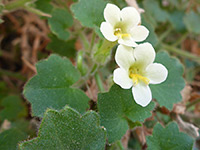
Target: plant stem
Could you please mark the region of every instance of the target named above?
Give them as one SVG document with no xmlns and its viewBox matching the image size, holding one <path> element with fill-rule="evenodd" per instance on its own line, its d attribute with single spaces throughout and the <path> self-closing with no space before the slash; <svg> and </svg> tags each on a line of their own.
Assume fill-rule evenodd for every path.
<svg viewBox="0 0 200 150">
<path fill-rule="evenodd" d="M 92 68 L 89 74 L 91 75 L 92 74 L 96 73 L 97 69 L 99 66 L 99 65 L 95 63 Z"/>
<path fill-rule="evenodd" d="M 88 51 L 89 45 L 89 43 L 87 39 L 83 33 L 84 32 L 80 32 L 79 34 L 82 42 L 85 50 Z"/>
<path fill-rule="evenodd" d="M 12 10 L 17 9 L 24 6 L 27 2 L 31 2 L 31 0 L 16 0 L 14 1 L 13 1 L 5 5 L 5 9 L 8 10 Z"/>
<path fill-rule="evenodd" d="M 98 73 L 98 71 L 95 75 L 95 79 L 99 90 L 100 92 L 104 92 L 105 90 L 103 86 L 103 84 L 101 79 Z"/>
<path fill-rule="evenodd" d="M 93 30 L 91 42 L 89 50 L 90 53 L 92 49 L 93 48 L 95 39 L 96 38 L 96 34 Z"/>
<path fill-rule="evenodd" d="M 94 64 L 91 70 L 83 77 L 76 83 L 72 86 L 75 88 L 78 88 L 82 86 L 84 83 L 85 85 L 85 83 L 90 77 L 96 73 L 99 67 L 99 65 L 98 64 Z"/>
<path fill-rule="evenodd" d="M 187 105 L 186 104 L 186 109 L 187 109 L 194 105 L 198 103 L 200 103 L 200 99 L 197 99 L 193 101 Z"/>
<path fill-rule="evenodd" d="M 32 7 L 27 6 L 23 6 L 24 9 L 37 15 L 47 17 L 53 17 L 51 15 L 43 12 L 39 10 Z"/>
<path fill-rule="evenodd" d="M 122 141 L 118 141 L 115 143 L 119 146 L 120 150 L 123 150 L 124 148 L 121 142 Z"/>
<path fill-rule="evenodd" d="M 171 26 L 167 29 L 169 30 L 167 30 L 160 36 L 159 40 L 160 44 L 169 34 L 172 30 L 173 28 Z"/>
<path fill-rule="evenodd" d="M 182 43 L 183 40 L 185 40 L 189 33 L 187 32 L 186 32 L 179 38 L 181 39 L 179 39 L 171 46 L 175 47 L 179 46 L 178 45 Z"/>
<path fill-rule="evenodd" d="M 172 46 L 166 44 L 162 44 L 162 47 L 167 50 L 177 54 L 181 56 L 182 57 L 190 59 L 198 63 L 200 63 L 200 57 L 192 54 L 188 52 L 178 48 L 176 48 Z"/>
</svg>

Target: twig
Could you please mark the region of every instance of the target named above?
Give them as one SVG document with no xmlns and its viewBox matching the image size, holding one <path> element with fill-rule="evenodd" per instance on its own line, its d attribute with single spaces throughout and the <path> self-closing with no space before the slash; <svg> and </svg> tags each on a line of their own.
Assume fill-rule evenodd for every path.
<svg viewBox="0 0 200 150">
<path fill-rule="evenodd" d="M 199 128 L 190 123 L 183 121 L 181 117 L 179 115 L 175 115 L 174 118 L 177 123 L 178 123 L 180 130 L 185 132 L 194 138 L 196 138 L 200 135 L 199 134 L 198 132 Z"/>
<path fill-rule="evenodd" d="M 30 68 L 35 74 L 37 72 L 35 66 L 33 65 L 29 62 L 22 56 L 22 60 L 27 67 Z"/>
<path fill-rule="evenodd" d="M 37 36 L 36 37 L 33 44 L 32 55 L 32 60 L 34 64 L 37 62 L 37 53 L 40 42 L 40 36 L 39 35 Z"/>
</svg>

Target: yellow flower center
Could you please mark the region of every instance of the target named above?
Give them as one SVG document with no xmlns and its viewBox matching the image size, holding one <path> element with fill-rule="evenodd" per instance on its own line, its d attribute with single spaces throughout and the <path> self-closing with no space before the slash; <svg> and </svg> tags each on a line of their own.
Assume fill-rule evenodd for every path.
<svg viewBox="0 0 200 150">
<path fill-rule="evenodd" d="M 114 35 L 120 38 L 127 37 L 131 36 L 129 35 L 131 34 L 123 33 L 121 29 L 122 28 L 116 28 L 114 31 Z"/>
<path fill-rule="evenodd" d="M 141 75 L 142 74 L 140 70 L 138 68 L 134 68 L 132 66 L 129 70 L 129 76 L 132 80 L 133 81 L 133 85 L 136 86 L 138 83 L 139 82 L 141 81 L 147 85 L 149 84 L 150 80 L 147 78 Z"/>
<path fill-rule="evenodd" d="M 143 75 L 136 74 L 132 74 L 132 73 L 129 75 L 132 80 L 134 85 L 137 85 L 139 81 L 141 81 L 145 83 L 147 85 L 148 85 L 150 80 L 148 78 L 141 76 Z"/>
</svg>

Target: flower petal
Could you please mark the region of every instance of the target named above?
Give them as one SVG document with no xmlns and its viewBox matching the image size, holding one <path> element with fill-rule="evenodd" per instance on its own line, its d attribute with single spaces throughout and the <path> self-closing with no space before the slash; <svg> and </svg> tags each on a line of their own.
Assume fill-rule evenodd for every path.
<svg viewBox="0 0 200 150">
<path fill-rule="evenodd" d="M 131 29 L 131 37 L 132 37 L 134 41 L 139 42 L 143 41 L 144 40 L 148 37 L 149 33 L 149 31 L 146 27 L 139 25 L 140 26 L 135 26 L 135 27 Z"/>
<path fill-rule="evenodd" d="M 133 48 L 121 45 L 119 45 L 116 51 L 115 58 L 115 60 L 119 67 L 125 69 L 127 71 L 128 71 L 130 67 L 135 61 L 133 54 Z"/>
<path fill-rule="evenodd" d="M 137 63 L 142 65 L 144 67 L 148 66 L 149 64 L 153 63 L 153 62 L 155 58 L 155 51 L 153 47 L 150 43 L 145 43 L 138 45 L 134 50 L 134 56 Z"/>
<path fill-rule="evenodd" d="M 140 22 L 141 20 L 140 15 L 137 10 L 133 7 L 126 7 L 121 10 L 121 15 L 122 21 L 126 23 L 130 29 L 131 26 L 132 27 L 137 26 Z"/>
<path fill-rule="evenodd" d="M 108 40 L 113 42 L 117 40 L 118 38 L 118 37 L 114 35 L 114 30 L 112 26 L 108 23 L 106 22 L 102 22 L 100 28 L 100 30 L 105 38 Z"/>
<path fill-rule="evenodd" d="M 120 38 L 118 41 L 119 44 L 121 44 L 131 47 L 135 47 L 139 44 L 136 44 L 134 40 L 132 38 L 128 37 L 124 38 Z"/>
<path fill-rule="evenodd" d="M 168 74 L 168 70 L 161 64 L 157 63 L 153 63 L 153 64 L 148 65 L 146 69 L 146 74 L 145 76 L 150 80 L 150 84 L 159 84 L 166 80 Z"/>
<path fill-rule="evenodd" d="M 132 93 L 136 103 L 144 107 L 146 106 L 151 102 L 152 98 L 152 94 L 150 89 L 149 86 L 142 83 L 138 83 L 135 87 L 132 88 Z"/>
<path fill-rule="evenodd" d="M 118 68 L 114 70 L 113 77 L 114 82 L 120 86 L 122 87 L 120 88 L 126 89 L 130 89 L 132 87 L 133 83 L 131 79 L 129 78 L 128 73 L 128 72 L 121 68 Z"/>
<path fill-rule="evenodd" d="M 111 24 L 113 26 L 118 22 L 120 21 L 120 17 L 121 13 L 120 15 L 120 10 L 116 5 L 108 3 L 105 8 L 104 11 L 104 17 L 106 21 L 107 22 Z"/>
</svg>

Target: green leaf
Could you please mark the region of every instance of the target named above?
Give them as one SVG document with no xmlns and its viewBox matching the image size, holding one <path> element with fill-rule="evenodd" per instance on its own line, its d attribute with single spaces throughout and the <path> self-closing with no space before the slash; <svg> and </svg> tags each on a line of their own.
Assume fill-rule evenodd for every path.
<svg viewBox="0 0 200 150">
<path fill-rule="evenodd" d="M 9 89 L 4 81 L 0 81 L 0 102 L 1 102 L 3 98 L 7 96 L 9 92 Z M 1 78 L 1 74 L 0 72 L 0 76 Z M 3 73 L 2 72 L 2 74 L 3 74 Z"/>
<path fill-rule="evenodd" d="M 194 11 L 191 11 L 185 15 L 184 18 L 184 22 L 188 30 L 193 33 L 200 34 L 200 30 L 199 26 L 200 22 L 200 14 L 195 13 Z"/>
<path fill-rule="evenodd" d="M 17 149 L 17 144 L 22 141 L 26 139 L 27 137 L 28 139 L 28 135 L 24 132 L 21 131 L 16 128 L 11 128 L 11 129 L 4 131 L 1 133 L 0 134 L 0 149 L 3 150 L 13 150 Z"/>
<path fill-rule="evenodd" d="M 32 121 L 28 120 L 24 120 L 27 118 L 22 118 L 24 119 L 19 119 L 13 122 L 11 122 L 11 128 L 15 128 L 19 131 L 23 132 L 27 134 L 29 138 L 31 137 L 35 137 L 36 135 L 36 130 L 38 130 L 38 126 L 37 126 L 38 124 L 34 122 L 34 124 L 32 119 Z"/>
<path fill-rule="evenodd" d="M 40 127 L 38 137 L 29 141 L 20 144 L 20 149 L 23 150 L 54 150 L 55 148 L 61 150 L 103 150 L 105 145 L 106 139 L 106 132 L 104 128 L 100 127 L 99 117 L 97 113 L 93 111 L 88 112 L 82 116 L 77 112 L 69 107 L 65 107 L 64 110 L 60 111 L 60 112 L 53 110 L 49 109 L 45 114 Z"/>
<path fill-rule="evenodd" d="M 124 9 L 122 8 L 127 7 L 127 4 L 125 0 L 113 0 L 115 1 L 111 0 L 106 0 L 110 3 L 113 3 L 119 7 L 119 8 Z"/>
<path fill-rule="evenodd" d="M 66 29 L 71 26 L 72 26 L 73 22 L 73 19 L 71 15 L 67 9 L 65 9 L 57 8 L 52 11 L 52 17 L 48 19 L 48 23 L 50 27 L 50 29 L 58 38 L 62 40 L 66 40 L 68 39 L 70 35 L 68 31 Z"/>
<path fill-rule="evenodd" d="M 154 109 L 154 104 L 152 101 L 147 107 L 143 107 L 137 104 L 136 103 L 133 98 L 131 90 L 126 90 L 121 88 L 117 85 L 113 85 L 110 90 L 109 92 L 100 94 L 98 96 L 98 107 L 100 114 L 101 125 L 105 127 L 107 129 L 108 139 L 109 143 L 112 143 L 116 141 L 121 139 L 121 137 L 125 134 L 128 129 L 128 121 L 130 120 L 133 122 L 139 121 L 143 121 L 147 118 L 151 116 L 151 112 L 150 111 Z"/>
<path fill-rule="evenodd" d="M 71 9 L 74 14 L 74 17 L 80 21 L 83 26 L 93 28 L 98 27 L 99 29 L 101 22 L 103 22 L 104 21 L 103 12 L 106 5 L 106 2 L 103 0 L 79 0 L 79 2 L 75 4 L 72 5 Z"/>
<path fill-rule="evenodd" d="M 51 41 L 47 46 L 47 49 L 49 49 L 53 51 L 53 52 L 63 56 L 66 56 L 70 58 L 73 57 L 75 57 L 76 53 L 75 46 L 75 39 L 70 40 L 66 41 L 61 40 L 56 37 L 57 36 L 52 35 L 48 36 L 50 37 Z"/>
<path fill-rule="evenodd" d="M 53 6 L 49 3 L 53 0 L 37 0 L 35 3 L 37 9 L 41 10 L 43 12 L 47 13 L 51 13 L 51 12 L 53 8 Z"/>
<path fill-rule="evenodd" d="M 142 125 L 139 121 L 133 122 L 131 120 L 127 119 L 128 123 L 130 129 L 132 129 L 139 126 L 143 126 Z"/>
<path fill-rule="evenodd" d="M 10 129 L 6 130 L 5 129 L 1 129 L 0 138 L 0 149 L 3 150 L 16 150 L 17 148 L 17 144 L 23 141 L 28 138 L 32 137 L 36 135 L 35 130 L 34 128 L 33 130 L 31 123 L 27 120 L 19 119 L 14 122 L 11 122 L 10 126 L 9 124 Z"/>
<path fill-rule="evenodd" d="M 106 150 L 125 150 L 121 141 L 118 141 L 116 142 L 111 145 L 112 144 L 107 145 Z"/>
<path fill-rule="evenodd" d="M 169 16 L 167 12 L 165 10 L 161 9 L 159 2 L 154 0 L 145 0 L 143 3 L 145 11 L 145 14 L 147 14 L 152 17 L 155 18 L 156 21 L 159 22 L 163 23 L 167 21 Z"/>
<path fill-rule="evenodd" d="M 192 150 L 193 145 L 194 141 L 191 137 L 184 133 L 179 132 L 179 130 L 177 125 L 174 121 L 165 127 L 164 129 L 161 125 L 162 124 L 157 123 L 155 127 L 154 126 L 153 134 L 152 136 L 148 136 L 147 139 L 148 150 Z"/>
<path fill-rule="evenodd" d="M 148 31 L 149 29 L 149 34 L 147 38 L 146 37 L 145 41 L 141 42 L 142 43 L 147 42 L 151 43 L 154 47 L 156 47 L 159 41 L 158 42 L 158 38 L 155 32 L 155 28 L 154 27 L 149 21 L 144 18 L 144 16 L 142 16 L 142 26 L 143 24 L 146 28 L 147 26 Z"/>
<path fill-rule="evenodd" d="M 140 143 L 137 139 L 133 138 L 130 138 L 128 142 L 128 148 L 131 150 L 141 150 L 142 148 L 141 144 Z"/>
<path fill-rule="evenodd" d="M 11 120 L 15 120 L 20 118 L 23 117 L 27 116 L 27 110 L 25 106 L 22 102 L 22 98 L 21 100 L 18 96 L 9 96 L 5 97 L 2 101 L 0 105 L 3 109 L 0 112 L 0 120 L 2 121 L 6 119 Z"/>
<path fill-rule="evenodd" d="M 151 90 L 152 92 L 153 98 L 155 98 L 160 105 L 160 106 L 164 106 L 169 109 L 171 110 L 173 108 L 173 104 L 178 102 L 182 100 L 181 91 L 184 88 L 185 84 L 183 77 L 183 67 L 179 60 L 175 58 L 171 58 L 168 53 L 164 52 L 159 52 L 156 57 L 155 62 L 163 64 L 167 69 L 168 71 L 168 76 L 165 82 L 164 82 L 160 84 L 150 85 Z"/>
<path fill-rule="evenodd" d="M 184 31 L 186 29 L 185 25 L 183 21 L 184 12 L 182 11 L 174 11 L 170 13 L 169 20 L 173 27 L 176 31 Z"/>
<path fill-rule="evenodd" d="M 38 74 L 31 79 L 26 85 L 24 89 L 24 95 L 27 100 L 32 104 L 32 110 L 33 116 L 35 116 L 42 117 L 47 108 L 53 108 L 57 110 L 63 109 L 62 108 L 66 105 L 68 105 L 80 112 L 83 113 L 88 107 L 88 103 L 89 99 L 85 94 L 84 92 L 79 89 L 71 88 L 70 86 L 80 79 L 80 75 L 79 73 L 76 69 L 68 59 L 64 58 L 63 59 L 59 56 L 55 55 L 51 55 L 47 60 L 40 61 L 40 62 L 36 64 L 36 66 Z"/>
</svg>

